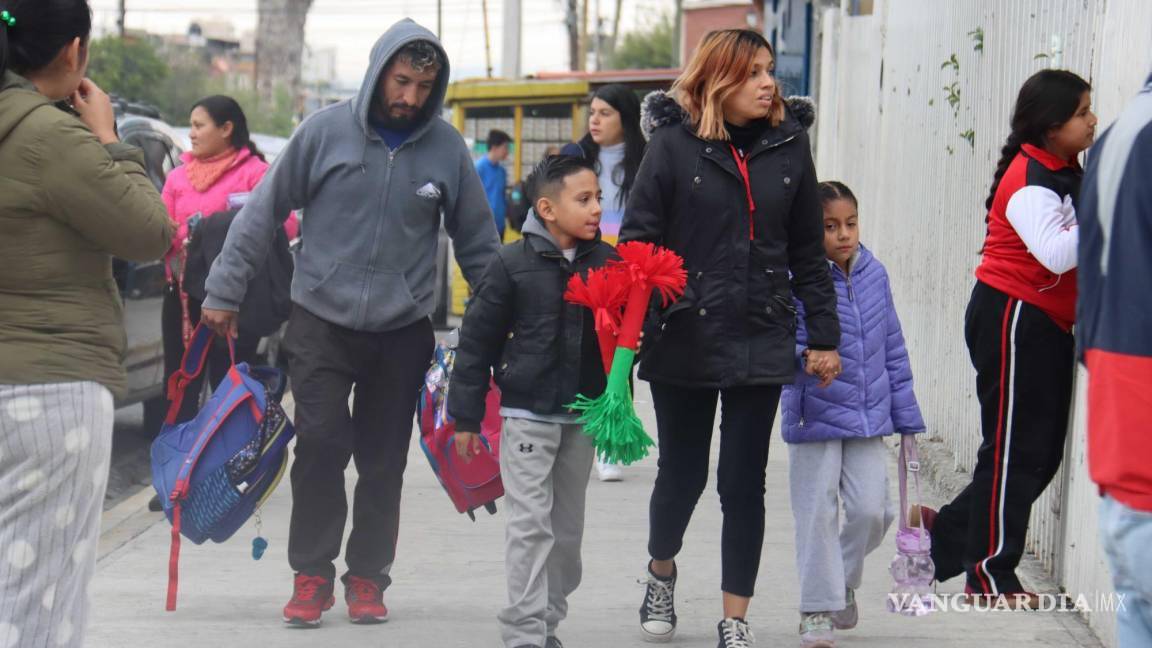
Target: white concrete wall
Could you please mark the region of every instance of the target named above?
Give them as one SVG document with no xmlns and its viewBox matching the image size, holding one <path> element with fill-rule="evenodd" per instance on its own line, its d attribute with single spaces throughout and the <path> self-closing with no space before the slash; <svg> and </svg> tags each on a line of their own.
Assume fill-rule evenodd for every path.
<svg viewBox="0 0 1152 648">
<path fill-rule="evenodd" d="M 850 16 L 836 8 L 823 13 L 816 161 L 821 178 L 843 180 L 860 199 L 862 238 L 888 266 L 916 374 L 918 395 L 933 436 L 941 437 L 955 456 L 958 469 L 971 470 L 980 441 L 974 376 L 963 340 L 963 318 L 985 229 L 983 207 L 1018 88 L 1029 75 L 1046 66 L 1070 69 L 1094 83 L 1093 103 L 1103 131 L 1152 70 L 1152 2 L 1135 0 L 879 0 L 872 16 Z M 1058 582 L 1072 594 L 1112 591 L 1110 577 L 1097 540 L 1096 492 L 1087 474 L 1082 407 L 1077 405 L 1064 468 L 1034 509 L 1029 545 Z M 1114 614 L 1096 613 L 1087 616 L 1107 646 L 1114 644 Z M 983 31 L 983 51 L 977 50 L 976 30 Z M 959 97 L 955 105 L 949 104 L 947 86 Z"/>
</svg>

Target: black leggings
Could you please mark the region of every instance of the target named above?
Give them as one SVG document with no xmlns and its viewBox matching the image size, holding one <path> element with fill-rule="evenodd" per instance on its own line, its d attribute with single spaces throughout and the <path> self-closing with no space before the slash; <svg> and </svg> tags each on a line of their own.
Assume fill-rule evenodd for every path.
<svg viewBox="0 0 1152 648">
<path fill-rule="evenodd" d="M 753 596 L 763 543 L 765 512 L 765 476 L 770 436 L 781 393 L 781 386 L 753 386 L 722 389 L 698 389 L 651 383 L 658 428 L 659 444 L 658 474 L 650 503 L 649 553 L 655 560 L 671 560 L 678 554 L 683 544 L 683 537 L 697 502 L 707 482 L 712 434 L 718 400 L 722 403 L 720 453 L 717 482 L 723 514 L 722 543 L 722 590 L 727 593 L 748 597 Z"/>
</svg>

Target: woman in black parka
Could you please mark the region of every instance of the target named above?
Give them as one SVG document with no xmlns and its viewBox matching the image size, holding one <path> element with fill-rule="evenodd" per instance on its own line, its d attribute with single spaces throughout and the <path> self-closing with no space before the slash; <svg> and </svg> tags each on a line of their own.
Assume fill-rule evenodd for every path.
<svg viewBox="0 0 1152 648">
<path fill-rule="evenodd" d="M 718 629 L 722 648 L 751 645 L 745 617 L 756 580 L 764 532 L 764 483 L 770 433 L 783 384 L 792 382 L 799 361 L 828 383 L 840 372 L 836 299 L 825 258 L 821 208 L 807 130 L 813 119 L 813 107 L 806 101 L 780 99 L 773 79 L 773 51 L 762 35 L 748 30 L 725 30 L 709 33 L 669 94 L 656 93 L 646 98 L 644 122 L 652 137 L 627 205 L 620 240 L 652 241 L 682 255 L 689 275 L 685 297 L 666 309 L 654 310 L 649 319 L 638 376 L 651 383 L 659 435 L 659 471 L 650 505 L 649 580 L 641 615 L 641 629 L 647 640 L 668 641 L 676 630 L 673 595 L 676 573 L 674 560 L 697 501 L 707 482 L 710 446 L 717 402 L 722 402 L 718 487 L 724 516 L 722 543 L 724 618 Z M 809 348 L 796 349 L 794 292 L 805 308 Z"/>
</svg>

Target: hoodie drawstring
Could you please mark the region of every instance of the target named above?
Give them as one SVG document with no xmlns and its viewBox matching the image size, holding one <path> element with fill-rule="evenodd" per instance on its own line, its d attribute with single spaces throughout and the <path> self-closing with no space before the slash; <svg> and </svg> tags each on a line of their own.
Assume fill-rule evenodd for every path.
<svg viewBox="0 0 1152 648">
<path fill-rule="evenodd" d="M 735 146 L 730 144 L 730 148 L 734 157 L 746 190 L 746 195 L 749 206 L 749 217 L 750 239 L 754 241 L 755 235 L 754 215 L 756 211 L 756 207 L 752 193 L 749 170 L 747 159 Z"/>
</svg>

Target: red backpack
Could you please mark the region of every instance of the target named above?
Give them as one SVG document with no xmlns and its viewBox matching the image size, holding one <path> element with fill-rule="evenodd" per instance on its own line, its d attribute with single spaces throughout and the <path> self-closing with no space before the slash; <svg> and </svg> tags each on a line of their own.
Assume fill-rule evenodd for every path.
<svg viewBox="0 0 1152 648">
<path fill-rule="evenodd" d="M 455 331 L 437 345 L 432 365 L 426 375 L 425 384 L 420 393 L 419 417 L 421 432 L 420 444 L 435 474 L 459 513 L 465 513 L 475 521 L 474 510 L 483 507 L 492 515 L 496 512 L 495 500 L 505 495 L 500 475 L 499 452 L 502 421 L 500 415 L 500 393 L 498 387 L 492 382 L 486 401 L 486 414 L 481 426 L 481 439 L 485 447 L 467 464 L 457 455 L 454 443 L 455 424 L 447 412 L 447 400 L 455 354 L 456 336 Z"/>
</svg>

